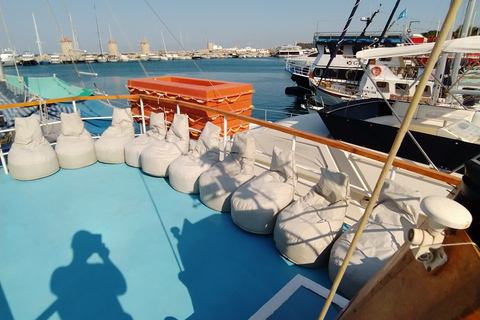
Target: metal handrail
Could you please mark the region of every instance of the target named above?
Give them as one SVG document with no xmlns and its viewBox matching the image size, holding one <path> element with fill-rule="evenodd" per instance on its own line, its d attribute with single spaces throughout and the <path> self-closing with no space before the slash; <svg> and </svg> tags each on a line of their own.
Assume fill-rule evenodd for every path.
<svg viewBox="0 0 480 320">
<path fill-rule="evenodd" d="M 92 100 L 103 100 L 107 99 L 111 100 L 122 99 L 141 99 L 177 105 L 181 107 L 210 112 L 214 112 L 218 115 L 251 123 L 315 142 L 367 158 L 383 163 L 387 160 L 387 155 L 365 148 L 309 133 L 293 128 L 287 127 L 277 124 L 228 111 L 222 110 L 184 101 L 153 97 L 145 95 L 113 95 L 111 96 L 93 96 L 53 99 L 44 101 L 46 105 L 60 102 Z M 440 181 L 453 185 L 458 185 L 462 179 L 459 176 L 437 171 L 427 167 L 396 158 L 393 162 L 393 166 Z M 38 101 L 34 102 L 20 103 L 5 105 L 1 105 L 0 109 L 5 109 L 14 107 L 18 107 L 38 105 Z"/>
</svg>

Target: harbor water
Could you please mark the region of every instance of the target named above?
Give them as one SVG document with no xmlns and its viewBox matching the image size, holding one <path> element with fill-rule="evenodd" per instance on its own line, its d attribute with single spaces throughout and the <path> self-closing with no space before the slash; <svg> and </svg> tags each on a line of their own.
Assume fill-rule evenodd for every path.
<svg viewBox="0 0 480 320">
<path fill-rule="evenodd" d="M 55 75 L 59 78 L 71 84 L 89 89 L 95 89 L 108 95 L 129 94 L 126 87 L 128 79 L 151 77 L 176 76 L 247 83 L 252 84 L 255 91 L 252 98 L 252 103 L 255 108 L 252 112 L 253 117 L 274 121 L 282 119 L 291 114 L 303 114 L 308 112 L 300 107 L 304 98 L 285 94 L 285 88 L 295 85 L 285 70 L 285 61 L 279 58 L 269 57 L 265 58 L 210 59 L 155 61 L 138 61 L 107 63 L 60 64 L 28 66 L 18 66 L 18 73 L 23 77 L 32 76 L 38 77 Z M 4 67 L 5 74 L 17 75 L 16 67 Z"/>
</svg>

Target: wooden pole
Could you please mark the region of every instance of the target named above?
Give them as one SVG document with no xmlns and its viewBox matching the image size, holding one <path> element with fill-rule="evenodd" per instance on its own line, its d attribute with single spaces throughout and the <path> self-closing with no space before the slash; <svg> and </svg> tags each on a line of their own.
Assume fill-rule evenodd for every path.
<svg viewBox="0 0 480 320">
<path fill-rule="evenodd" d="M 318 320 L 323 320 L 327 312 L 341 281 L 368 219 L 377 201 L 382 187 L 392 166 L 394 160 L 407 131 L 417 107 L 429 77 L 433 70 L 436 62 L 441 52 L 443 44 L 448 34 L 454 23 L 457 12 L 462 1 L 460 0 L 452 0 L 451 5 L 441 30 L 420 80 L 410 105 L 403 122 L 399 130 L 378 180 L 370 200 L 361 219 L 356 233 L 348 250 L 344 261 L 336 277 Z"/>
</svg>

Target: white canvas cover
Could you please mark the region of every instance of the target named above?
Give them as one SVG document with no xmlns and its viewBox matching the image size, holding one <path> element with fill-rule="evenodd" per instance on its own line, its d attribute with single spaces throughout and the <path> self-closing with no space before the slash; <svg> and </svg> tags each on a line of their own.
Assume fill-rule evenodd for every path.
<svg viewBox="0 0 480 320">
<path fill-rule="evenodd" d="M 15 138 L 8 155 L 8 167 L 11 176 L 18 180 L 30 180 L 42 178 L 51 175 L 59 170 L 59 165 L 55 151 L 44 137 L 41 131 L 39 119 L 36 115 L 24 118 L 20 117 L 15 118 Z"/>
<path fill-rule="evenodd" d="M 321 167 L 320 180 L 307 194 L 293 203 L 278 214 L 274 232 L 275 245 L 282 255 L 296 264 L 308 267 L 320 267 L 327 264 L 331 246 L 334 240 L 340 235 L 350 197 L 349 180 L 347 174 L 340 172 L 334 172 Z"/>
<path fill-rule="evenodd" d="M 199 188 L 200 198 L 203 203 L 212 209 L 222 212 L 230 212 L 231 208 L 231 195 L 239 186 L 254 177 L 254 168 L 255 142 L 254 138 L 246 133 L 235 133 L 232 149 L 225 159 L 201 174 L 199 181 Z"/>
<path fill-rule="evenodd" d="M 172 161 L 168 168 L 169 182 L 174 189 L 180 192 L 192 194 L 199 194 L 198 182 L 199 176 L 219 161 L 220 132 L 221 128 L 209 122 L 207 122 L 199 137 L 194 149 L 186 154 Z"/>
<path fill-rule="evenodd" d="M 150 115 L 150 128 L 145 134 L 141 135 L 134 139 L 128 142 L 125 146 L 125 162 L 129 165 L 133 167 L 141 167 L 140 158 L 141 153 L 147 146 L 153 142 L 158 141 L 165 139 L 166 133 L 167 131 L 164 117 L 164 113 L 153 113 L 153 111 Z"/>
<path fill-rule="evenodd" d="M 66 169 L 75 169 L 89 166 L 97 161 L 95 150 L 95 144 L 93 139 L 89 132 L 84 128 L 84 124 L 80 116 L 80 112 L 77 111 L 72 113 L 61 113 L 61 133 L 57 139 L 57 143 L 55 147 L 60 167 Z"/>
<path fill-rule="evenodd" d="M 284 152 L 279 147 L 274 147 L 271 161 L 270 170 L 263 173 L 242 185 L 233 193 L 231 200 L 231 216 L 234 223 L 241 228 L 252 233 L 265 234 L 271 234 L 273 230 L 278 212 L 284 208 L 294 200 L 294 185 L 297 179 L 294 155 L 293 151 Z"/>
<path fill-rule="evenodd" d="M 168 131 L 164 140 L 155 140 L 142 151 L 140 158 L 141 167 L 144 172 L 153 176 L 162 177 L 168 176 L 168 167 L 172 161 L 189 151 L 190 137 L 188 121 L 188 115 L 184 114 L 175 114 L 170 128 Z"/>
<path fill-rule="evenodd" d="M 352 298 L 401 246 L 404 242 L 404 230 L 402 226 L 402 221 L 408 225 L 416 225 L 420 208 L 419 209 L 420 196 L 418 192 L 391 180 L 387 180 L 384 185 L 379 199 L 368 220 L 338 289 L 348 298 Z M 333 281 L 338 273 L 359 224 L 359 222 L 349 228 L 345 233 L 341 235 L 332 248 L 329 263 L 329 277 Z"/>
<path fill-rule="evenodd" d="M 360 59 L 374 59 L 390 57 L 422 55 L 430 54 L 433 48 L 435 43 L 427 43 L 397 47 L 376 48 L 358 51 L 355 56 Z M 442 52 L 447 53 L 476 53 L 480 52 L 480 36 L 472 36 L 463 38 L 448 40 L 445 42 L 442 48 Z"/>
<path fill-rule="evenodd" d="M 98 161 L 106 163 L 125 163 L 125 157 L 124 148 L 127 143 L 135 138 L 133 119 L 130 108 L 114 108 L 111 126 L 109 127 L 95 143 L 95 149 Z"/>
</svg>

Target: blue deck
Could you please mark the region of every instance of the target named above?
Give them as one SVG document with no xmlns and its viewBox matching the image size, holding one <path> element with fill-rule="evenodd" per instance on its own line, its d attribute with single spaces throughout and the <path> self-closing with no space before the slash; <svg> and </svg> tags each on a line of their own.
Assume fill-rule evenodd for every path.
<svg viewBox="0 0 480 320">
<path fill-rule="evenodd" d="M 197 195 L 181 194 L 169 186 L 168 179 L 152 177 L 126 165 L 110 165 L 97 163 L 89 167 L 76 170 L 62 170 L 49 177 L 32 181 L 17 181 L 2 172 L 0 177 L 1 189 L 0 245 L 1 319 L 34 319 L 41 318 L 60 319 L 57 309 L 74 319 L 92 318 L 87 313 L 100 308 L 112 319 L 120 319 L 121 310 L 135 319 L 247 319 L 252 315 L 296 275 L 300 274 L 328 288 L 332 286 L 326 269 L 307 269 L 293 265 L 280 256 L 274 245 L 273 237 L 250 234 L 235 226 L 229 215 L 216 212 L 204 206 Z M 108 249 L 112 264 L 104 263 L 96 253 L 87 261 L 93 265 L 72 264 L 72 236 L 82 230 L 101 235 L 103 242 Z M 316 295 L 298 292 L 298 304 L 294 296 L 271 319 L 316 319 L 323 304 Z M 66 305 L 65 300 L 77 301 L 76 307 Z M 64 276 L 51 278 L 55 271 Z M 51 285 L 55 288 L 59 297 L 52 292 Z M 116 277 L 115 267 L 122 274 Z"/>
</svg>

